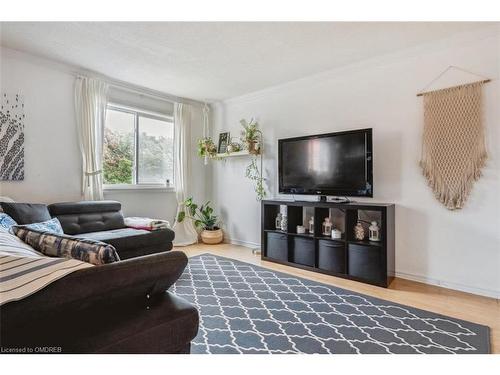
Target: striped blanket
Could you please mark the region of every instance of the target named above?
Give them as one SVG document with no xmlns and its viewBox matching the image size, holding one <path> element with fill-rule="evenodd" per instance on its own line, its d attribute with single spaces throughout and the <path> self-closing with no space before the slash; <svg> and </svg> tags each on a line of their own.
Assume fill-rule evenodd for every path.
<svg viewBox="0 0 500 375">
<path fill-rule="evenodd" d="M 38 252 L 15 236 L 0 230 L 0 305 L 13 301 L 19 300 L 28 296 L 38 291 L 53 282 L 72 272 L 89 267 L 93 267 L 93 265 L 82 261 L 72 259 L 47 257 Z"/>
</svg>

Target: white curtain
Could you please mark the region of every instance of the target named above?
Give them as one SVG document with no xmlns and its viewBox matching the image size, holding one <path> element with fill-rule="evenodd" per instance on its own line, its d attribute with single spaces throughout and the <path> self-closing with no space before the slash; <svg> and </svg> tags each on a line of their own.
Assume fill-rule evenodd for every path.
<svg viewBox="0 0 500 375">
<path fill-rule="evenodd" d="M 82 156 L 83 167 L 82 182 L 82 195 L 85 200 L 103 200 L 103 195 L 102 182 L 103 184 L 102 169 L 103 139 L 106 113 L 108 84 L 98 80 L 81 76 L 77 78 L 75 85 L 75 102 L 76 118 L 80 148 Z"/>
<path fill-rule="evenodd" d="M 194 226 L 193 221 L 189 219 L 184 219 L 181 223 L 177 222 L 177 216 L 179 212 L 184 209 L 183 203 L 187 197 L 188 178 L 190 175 L 190 116 L 190 106 L 182 103 L 175 103 L 174 110 L 175 144 L 175 166 L 174 170 L 175 176 L 175 180 L 176 196 L 178 204 L 176 218 L 173 228 L 175 234 L 175 238 L 173 242 L 174 246 L 186 246 L 197 242 L 198 238 L 198 234 Z"/>
</svg>

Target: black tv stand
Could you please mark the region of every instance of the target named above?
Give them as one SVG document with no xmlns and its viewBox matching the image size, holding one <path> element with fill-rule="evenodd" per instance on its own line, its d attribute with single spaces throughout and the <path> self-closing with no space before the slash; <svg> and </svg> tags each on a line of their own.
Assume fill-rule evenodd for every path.
<svg viewBox="0 0 500 375">
<path fill-rule="evenodd" d="M 307 270 L 381 286 L 386 288 L 393 279 L 395 267 L 395 205 L 386 203 L 313 201 L 263 200 L 262 208 L 261 256 L 263 260 L 274 262 Z M 341 230 L 343 236 L 337 240 L 322 234 L 322 223 L 326 217 L 330 217 L 337 228 Z M 369 241 L 366 222 L 377 221 L 381 231 L 381 241 Z M 280 211 L 286 210 L 287 220 L 286 231 L 276 228 L 275 218 Z M 365 227 L 366 238 L 358 241 L 354 235 L 354 227 L 359 220 Z M 313 232 L 297 233 L 297 225 L 304 225 L 307 229 L 310 216 L 314 218 Z"/>
</svg>

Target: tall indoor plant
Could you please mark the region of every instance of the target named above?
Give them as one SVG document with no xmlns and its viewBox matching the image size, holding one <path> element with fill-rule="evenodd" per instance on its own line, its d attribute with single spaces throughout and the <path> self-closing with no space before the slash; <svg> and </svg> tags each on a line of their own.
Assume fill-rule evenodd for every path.
<svg viewBox="0 0 500 375">
<path fill-rule="evenodd" d="M 194 202 L 192 196 L 183 202 L 184 209 L 178 213 L 177 221 L 181 222 L 186 219 L 193 220 L 196 227 L 202 229 L 200 235 L 203 242 L 207 244 L 217 244 L 223 241 L 223 232 L 219 225 L 219 220 L 217 215 L 214 215 L 214 210 L 210 205 L 210 200 L 200 206 Z"/>
</svg>

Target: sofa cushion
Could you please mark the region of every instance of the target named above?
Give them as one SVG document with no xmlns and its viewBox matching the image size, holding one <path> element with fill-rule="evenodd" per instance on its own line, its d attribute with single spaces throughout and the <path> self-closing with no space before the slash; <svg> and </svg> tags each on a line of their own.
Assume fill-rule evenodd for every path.
<svg viewBox="0 0 500 375">
<path fill-rule="evenodd" d="M 136 354 L 173 353 L 186 346 L 196 335 L 198 331 L 199 319 L 198 311 L 193 305 L 169 292 L 165 293 L 151 301 L 150 308 L 137 311 L 122 308 L 115 311 L 111 310 L 107 315 L 101 314 L 98 320 L 98 324 L 87 322 L 87 328 L 84 335 L 75 337 L 68 345 L 69 351 L 91 353 L 132 353 Z"/>
<path fill-rule="evenodd" d="M 120 260 L 115 248 L 109 244 L 89 239 L 77 238 L 65 235 L 58 235 L 54 233 L 32 230 L 22 226 L 12 226 L 12 232 L 24 242 L 45 255 L 55 257 L 71 258 L 97 265 L 112 263 Z"/>
<path fill-rule="evenodd" d="M 108 243 L 114 246 L 120 255 L 132 251 L 141 250 L 141 248 L 149 248 L 153 247 L 160 248 L 164 247 L 165 251 L 171 249 L 170 245 L 174 238 L 174 232 L 169 229 L 165 229 L 153 231 L 142 230 L 130 228 L 122 228 L 113 230 L 85 233 L 74 235 L 78 238 L 87 238 Z"/>
<path fill-rule="evenodd" d="M 1 202 L 2 210 L 7 214 L 19 224 L 28 224 L 41 222 L 46 221 L 51 219 L 49 211 L 45 204 L 19 203 L 5 202 Z"/>
<path fill-rule="evenodd" d="M 51 215 L 58 218 L 61 223 L 64 233 L 72 235 L 85 233 L 111 230 L 125 227 L 124 220 L 121 210 L 121 203 L 114 201 L 83 201 L 79 202 L 71 202 L 55 203 L 48 206 Z"/>
</svg>

